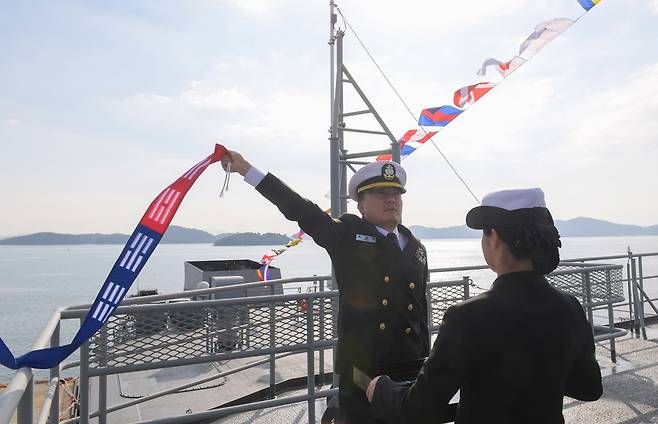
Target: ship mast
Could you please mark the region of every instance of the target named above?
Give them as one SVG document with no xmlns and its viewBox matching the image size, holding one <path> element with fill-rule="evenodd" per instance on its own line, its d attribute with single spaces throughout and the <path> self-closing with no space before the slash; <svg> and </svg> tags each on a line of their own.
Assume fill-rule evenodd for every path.
<svg viewBox="0 0 658 424">
<path fill-rule="evenodd" d="M 399 143 L 358 84 L 353 76 L 348 71 L 343 61 L 343 38 L 346 32 L 341 29 L 336 29 L 337 15 L 337 6 L 334 0 L 330 0 L 330 27 L 329 35 L 330 57 L 330 168 L 331 198 L 331 217 L 336 218 L 347 212 L 347 182 L 352 173 L 348 174 L 348 169 L 352 172 L 356 171 L 354 165 L 363 165 L 371 162 L 362 160 L 375 157 L 382 154 L 391 154 L 394 161 L 400 164 L 400 147 Z M 372 134 L 387 136 L 391 146 L 383 150 L 349 153 L 345 146 L 345 132 Z M 344 86 L 347 82 L 363 101 L 365 109 L 349 112 L 343 112 L 343 100 Z M 373 130 L 348 127 L 345 122 L 345 117 L 371 114 L 377 122 L 381 130 Z"/>
</svg>

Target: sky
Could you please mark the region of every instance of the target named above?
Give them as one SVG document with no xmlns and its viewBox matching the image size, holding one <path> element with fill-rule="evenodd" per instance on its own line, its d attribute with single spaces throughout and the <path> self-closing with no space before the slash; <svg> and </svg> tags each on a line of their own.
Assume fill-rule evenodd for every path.
<svg viewBox="0 0 658 424">
<path fill-rule="evenodd" d="M 324 208 L 329 206 L 329 8 L 326 0 L 51 1 L 0 2 L 0 18 L 0 237 L 43 231 L 70 233 L 130 233 L 153 198 L 195 163 L 212 152 L 216 141 L 242 153 L 255 167 L 274 173 L 299 192 Z M 503 188 L 541 187 L 555 219 L 587 216 L 614 222 L 647 226 L 658 224 L 658 0 L 604 0 L 434 138 L 437 145 L 478 197 Z M 337 4 L 415 116 L 410 115 L 348 29 L 345 39 L 345 65 L 397 137 L 413 127 L 421 109 L 450 104 L 454 90 L 490 78 L 475 75 L 485 57 L 509 60 L 537 24 L 558 17 L 575 19 L 585 12 L 576 1 L 480 0 L 461 2 L 442 0 L 344 0 Z M 298 228 L 235 174 L 224 198 L 218 197 L 224 175 L 216 165 L 208 169 L 187 196 L 172 224 L 215 232 L 249 231 L 293 233 Z M 404 223 L 438 227 L 461 225 L 474 200 L 433 146 L 427 144 L 403 162 L 409 177 L 404 202 Z M 387 148 L 386 138 L 347 134 L 346 147 L 352 152 Z M 377 129 L 371 118 L 348 120 L 348 126 Z M 346 111 L 364 109 L 352 93 L 346 91 Z"/>
</svg>

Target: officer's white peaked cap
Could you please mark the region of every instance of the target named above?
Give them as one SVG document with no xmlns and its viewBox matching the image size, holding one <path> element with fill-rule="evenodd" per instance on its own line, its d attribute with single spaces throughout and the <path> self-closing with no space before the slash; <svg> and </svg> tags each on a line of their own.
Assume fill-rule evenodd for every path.
<svg viewBox="0 0 658 424">
<path fill-rule="evenodd" d="M 466 222 L 469 227 L 475 229 L 482 229 L 486 227 L 498 225 L 505 226 L 514 226 L 519 225 L 526 226 L 547 223 L 550 214 L 546 208 L 544 193 L 540 188 L 507 190 L 489 193 L 482 200 L 481 205 L 470 210 L 466 218 Z M 554 225 L 551 217 L 549 225 Z"/>
<path fill-rule="evenodd" d="M 392 161 L 377 161 L 366 165 L 359 169 L 352 177 L 349 182 L 348 193 L 352 200 L 358 201 L 358 194 L 369 190 L 388 187 L 394 187 L 400 189 L 401 193 L 405 193 L 406 173 L 402 166 Z"/>
</svg>

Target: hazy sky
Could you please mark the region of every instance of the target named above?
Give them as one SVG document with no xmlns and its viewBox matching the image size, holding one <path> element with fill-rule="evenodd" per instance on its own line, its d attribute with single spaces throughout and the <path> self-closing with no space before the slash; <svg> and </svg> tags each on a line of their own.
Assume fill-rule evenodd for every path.
<svg viewBox="0 0 658 424">
<path fill-rule="evenodd" d="M 210 151 L 218 140 L 241 153 L 262 170 L 270 170 L 322 207 L 329 207 L 328 127 L 329 123 L 328 0 L 231 0 L 155 1 L 66 1 L 2 2 L 0 6 L 0 211 L 0 236 L 43 231 L 80 233 L 93 232 L 131 232 L 152 198 Z M 658 0 L 605 0 L 443 131 L 434 139 L 479 197 L 499 188 L 542 186 L 554 216 L 559 219 L 587 216 L 628 224 L 658 225 Z M 460 2 L 443 0 L 344 0 L 339 6 L 417 117 L 422 108 L 451 104 L 452 93 L 461 86 L 489 79 L 475 75 L 485 57 L 509 60 L 537 23 L 559 17 L 576 18 L 584 12 L 576 0 L 476 0 Z M 216 165 L 206 171 L 184 202 L 172 224 L 212 231 L 263 231 L 294 232 L 296 228 L 254 190 L 235 176 L 225 199 L 218 196 L 223 174 Z M 474 201 L 436 151 L 428 144 L 404 162 L 409 176 L 404 215 L 405 223 L 432 226 L 460 225 Z M 416 126 L 414 118 L 409 115 L 348 30 L 345 41 L 346 65 L 397 136 Z M 385 138 L 346 135 L 350 151 L 386 148 Z M 363 108 L 348 97 L 346 110 Z"/>
</svg>

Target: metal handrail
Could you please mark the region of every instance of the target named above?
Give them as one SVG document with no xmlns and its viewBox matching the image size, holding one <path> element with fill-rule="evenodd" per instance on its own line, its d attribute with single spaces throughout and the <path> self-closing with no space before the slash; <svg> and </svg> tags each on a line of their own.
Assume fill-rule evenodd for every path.
<svg viewBox="0 0 658 424">
<path fill-rule="evenodd" d="M 0 424 L 7 424 L 16 411 L 19 416 L 19 424 L 31 422 L 32 412 L 32 388 L 33 370 L 26 367 L 17 371 L 6 389 L 0 397 Z M 124 299 L 116 313 L 136 311 L 144 312 L 164 308 L 177 310 L 190 308 L 188 303 L 158 305 L 148 305 L 144 303 L 187 297 L 202 297 L 226 291 L 232 291 L 254 287 L 262 287 L 263 282 L 255 282 L 213 288 L 192 290 L 162 295 L 137 297 Z M 53 315 L 35 343 L 33 349 L 48 347 L 48 340 L 53 337 L 62 319 L 81 318 L 88 312 L 90 305 L 78 305 L 58 309 Z M 603 271 L 613 269 L 614 265 L 605 265 L 592 266 L 581 262 L 604 260 L 638 258 L 658 256 L 657 253 L 616 255 L 569 259 L 561 264 L 584 267 L 583 272 Z M 43 424 L 48 416 L 47 411 L 54 399 L 50 392 L 58 390 L 59 379 L 50 378 L 49 394 L 41 405 L 38 423 Z M 328 281 L 331 276 L 312 276 L 273 280 L 267 282 L 268 285 L 277 286 L 289 283 Z M 311 292 L 302 294 L 280 295 L 269 296 L 270 301 L 288 299 L 296 300 L 303 299 L 313 299 L 330 294 Z M 236 299 L 201 300 L 194 303 L 208 302 L 203 305 L 242 304 L 253 303 L 254 298 L 240 298 Z M 445 268 L 431 268 L 429 273 L 455 272 L 488 269 L 486 265 Z M 573 274 L 574 270 L 558 270 L 552 275 Z M 313 342 L 314 348 L 325 348 L 327 344 L 322 341 Z M 432 282 L 427 287 L 442 287 L 447 282 Z M 60 369 L 78 366 L 79 362 L 60 365 Z M 305 344 L 296 346 L 303 350 L 294 353 L 300 353 L 311 347 Z M 642 277 L 645 279 L 658 279 L 658 275 Z M 463 284 L 463 279 L 449 282 Z M 622 331 L 611 331 L 611 336 Z M 300 401 L 307 400 L 306 396 L 301 396 Z M 285 352 L 285 349 L 275 349 L 280 352 Z M 315 392 L 315 397 L 319 397 L 320 392 Z M 167 422 L 160 419 L 153 422 Z"/>
<path fill-rule="evenodd" d="M 285 347 L 257 349 L 249 352 L 233 352 L 210 355 L 204 358 L 197 358 L 181 359 L 169 362 L 165 361 L 154 364 L 131 365 L 90 370 L 88 376 L 99 376 L 112 374 L 118 372 L 138 371 L 154 367 L 163 368 L 191 363 L 214 361 L 235 358 L 260 357 L 273 351 L 280 352 L 290 352 L 287 354 L 297 354 L 329 347 L 335 345 L 335 340 L 327 340 L 309 341 Z M 315 299 L 336 298 L 339 294 L 335 291 L 327 291 L 323 292 L 313 292 L 283 295 L 260 296 L 247 298 L 194 301 L 194 307 L 199 309 L 208 308 L 222 309 L 223 307 L 250 304 L 269 304 L 289 301 L 306 300 L 310 303 Z M 155 313 L 165 310 L 189 309 L 191 305 L 184 303 L 170 304 L 138 305 L 122 306 L 115 312 L 119 314 L 142 313 L 150 312 Z M 435 282 L 428 283 L 428 289 L 436 287 L 462 287 L 468 280 L 463 278 L 458 280 Z M 85 315 L 85 310 L 64 311 L 63 316 L 67 318 L 79 318 Z M 115 411 L 141 402 L 132 401 L 110 407 L 103 412 L 107 413 Z M 151 395 L 142 402 L 169 394 L 181 389 L 180 387 Z M 317 398 L 317 393 L 313 390 L 299 400 L 307 400 L 311 397 Z M 232 410 L 225 408 L 215 413 L 218 418 L 228 413 Z M 255 408 L 254 404 L 247 406 L 241 406 L 238 410 L 242 412 Z M 200 384 L 203 380 L 186 384 L 185 388 Z M 89 414 L 89 419 L 99 416 L 100 410 Z M 79 418 L 65 421 L 65 424 L 79 422 Z M 267 359 L 256 363 L 262 363 L 270 361 Z M 292 403 L 291 397 L 286 403 Z M 308 313 L 312 313 L 309 307 Z"/>
<path fill-rule="evenodd" d="M 269 286 L 276 286 L 290 283 L 324 281 L 331 280 L 331 276 L 313 276 L 311 277 L 297 277 L 293 278 L 269 280 L 266 282 L 261 281 L 236 284 L 228 286 L 224 286 L 202 289 L 188 290 L 166 294 L 131 297 L 124 298 L 121 304 L 122 306 L 147 303 L 158 301 L 194 297 L 200 297 L 227 291 L 234 291 L 258 287 Z M 89 309 L 92 304 L 69 306 L 63 309 L 66 311 L 85 309 Z"/>
<path fill-rule="evenodd" d="M 19 424 L 21 423 L 22 417 L 26 415 L 30 417 L 31 424 L 32 404 L 32 399 L 28 402 L 24 399 L 24 393 L 32 390 L 34 371 L 29 367 L 22 367 L 17 372 L 10 382 L 8 386 L 0 397 L 0 423 L 4 424 L 9 422 L 15 412 L 17 412 Z M 62 308 L 60 308 L 54 312 L 38 338 L 32 347 L 32 350 L 46 348 L 59 325 L 61 316 L 60 315 Z M 27 402 L 26 404 L 20 406 L 21 402 Z"/>
</svg>

